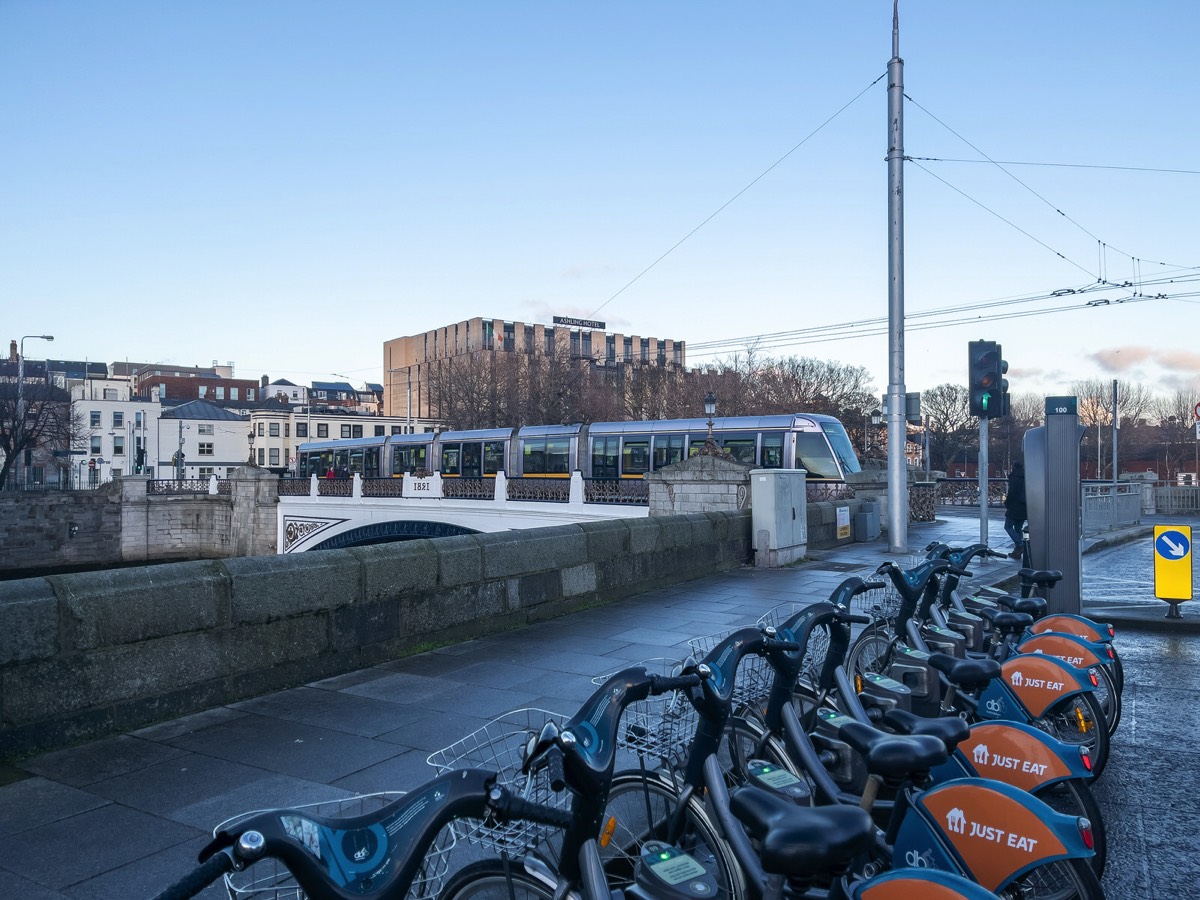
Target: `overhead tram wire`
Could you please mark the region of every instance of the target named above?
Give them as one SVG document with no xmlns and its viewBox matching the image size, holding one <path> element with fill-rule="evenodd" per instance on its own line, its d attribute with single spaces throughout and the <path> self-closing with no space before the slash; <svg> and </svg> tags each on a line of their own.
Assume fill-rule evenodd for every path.
<svg viewBox="0 0 1200 900">
<path fill-rule="evenodd" d="M 918 161 L 957 163 L 1043 167 L 1073 168 L 1124 171 L 1151 173 L 1193 175 L 1200 175 L 1200 170 L 1192 170 L 1134 166 L 1124 166 L 1093 164 L 1059 163 L 1034 161 L 1015 161 L 993 160 L 989 158 L 981 159 L 949 158 L 937 157 L 909 157 Z"/>
<path fill-rule="evenodd" d="M 837 110 L 794 146 L 731 197 L 612 295 L 603 303 L 590 313 L 589 318 L 593 318 L 610 303 L 623 293 L 701 229 L 821 131 L 888 75 L 885 71 Z"/>
<path fill-rule="evenodd" d="M 906 93 L 905 98 L 911 103 L 985 159 L 984 160 L 998 169 L 1035 197 L 1097 242 L 1132 260 L 1135 259 L 1134 255 L 1108 244 L 1027 184 L 1003 167 L 1005 164 L 994 160 L 979 148 Z M 1174 266 L 1176 264 L 1147 260 L 1158 265 Z M 909 161 L 916 163 L 916 158 L 908 157 Z M 926 167 L 918 166 L 925 171 L 932 175 Z"/>
</svg>

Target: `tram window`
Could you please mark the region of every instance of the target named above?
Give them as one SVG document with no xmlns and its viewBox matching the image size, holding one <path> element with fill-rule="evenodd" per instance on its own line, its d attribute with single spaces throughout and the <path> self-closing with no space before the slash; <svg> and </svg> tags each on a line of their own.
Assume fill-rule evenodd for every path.
<svg viewBox="0 0 1200 900">
<path fill-rule="evenodd" d="M 734 433 L 720 436 L 723 449 L 731 455 L 736 462 L 751 465 L 755 465 L 757 452 L 757 436 L 753 433 Z"/>
<path fill-rule="evenodd" d="M 762 438 L 761 468 L 783 468 L 783 447 L 784 435 L 780 433 L 763 433 Z"/>
<path fill-rule="evenodd" d="M 371 477 L 376 477 L 380 474 L 379 457 L 380 449 L 375 447 L 370 448 L 366 448 L 364 452 L 364 475 Z"/>
<path fill-rule="evenodd" d="M 501 441 L 483 443 L 483 466 L 482 470 L 484 475 L 494 475 L 505 469 L 505 442 Z"/>
<path fill-rule="evenodd" d="M 552 474 L 569 474 L 570 470 L 569 459 L 569 452 L 570 442 L 569 438 L 553 438 L 546 441 L 546 461 L 548 465 L 548 472 Z"/>
<path fill-rule="evenodd" d="M 341 477 L 345 477 L 349 475 L 349 454 L 347 450 L 336 450 L 333 455 L 334 461 L 333 466 L 336 476 Z"/>
<path fill-rule="evenodd" d="M 399 475 L 403 473 L 411 473 L 418 469 L 426 469 L 427 451 L 427 446 L 396 448 L 393 454 L 392 469 L 392 475 Z"/>
<path fill-rule="evenodd" d="M 478 478 L 482 476 L 482 444 L 478 442 L 464 442 L 462 446 L 461 463 L 461 474 L 463 477 Z"/>
<path fill-rule="evenodd" d="M 655 470 L 679 462 L 683 459 L 685 440 L 685 435 L 663 435 L 655 437 L 653 443 L 653 465 Z"/>
<path fill-rule="evenodd" d="M 797 457 L 796 466 L 807 470 L 809 478 L 832 479 L 840 479 L 841 475 L 828 443 L 824 435 L 819 433 L 797 433 L 796 453 Z"/>
<path fill-rule="evenodd" d="M 523 440 L 523 458 L 522 475 L 537 475 L 546 473 L 545 450 L 545 439 L 530 439 Z"/>
<path fill-rule="evenodd" d="M 822 429 L 828 438 L 836 458 L 841 464 L 843 473 L 855 473 L 861 471 L 861 466 L 856 454 L 843 425 L 839 422 L 823 422 Z"/>
<path fill-rule="evenodd" d="M 592 443 L 591 477 L 596 478 L 619 478 L 619 438 L 612 436 L 610 437 L 594 437 Z"/>
<path fill-rule="evenodd" d="M 650 470 L 650 440 L 648 436 L 625 437 L 622 449 L 622 476 L 641 475 Z"/>
<path fill-rule="evenodd" d="M 364 473 L 363 465 L 364 459 L 364 452 L 360 449 L 350 450 L 348 467 L 351 473 L 357 473 L 361 475 Z"/>
<path fill-rule="evenodd" d="M 698 437 L 693 437 L 689 443 L 688 457 L 692 458 L 696 457 L 701 449 L 705 446 L 706 440 Z"/>
<path fill-rule="evenodd" d="M 455 444 L 442 447 L 441 466 L 440 470 L 443 475 L 460 475 L 460 455 L 461 445 Z"/>
</svg>

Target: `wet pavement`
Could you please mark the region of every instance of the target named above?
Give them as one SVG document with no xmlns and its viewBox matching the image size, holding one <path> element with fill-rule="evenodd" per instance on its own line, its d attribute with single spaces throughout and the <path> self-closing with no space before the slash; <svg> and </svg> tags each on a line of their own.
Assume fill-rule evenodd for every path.
<svg viewBox="0 0 1200 900">
<path fill-rule="evenodd" d="M 847 574 L 868 572 L 889 557 L 885 542 L 875 541 L 812 554 L 804 564 L 779 571 L 744 568 L 482 639 L 463 643 L 0 767 L 0 900 L 51 900 L 149 897 L 191 868 L 213 825 L 242 810 L 318 802 L 369 792 L 411 789 L 432 775 L 425 758 L 510 709 L 533 706 L 569 714 L 591 692 L 590 676 L 648 658 L 683 653 L 688 639 L 745 624 L 782 603 L 822 600 Z M 1195 745 L 1200 723 L 1200 614 L 1185 603 L 1183 624 L 1164 620 L 1165 604 L 1144 595 L 1153 573 L 1144 560 L 1151 542 L 1145 527 L 1090 540 L 1083 571 L 1085 611 L 1116 624 L 1125 673 L 1124 710 L 1108 768 L 1095 788 L 1109 835 L 1109 861 L 1104 883 L 1108 896 L 1122 900 L 1190 895 L 1200 884 L 1200 858 L 1193 852 L 1200 797 L 1200 753 Z M 962 545 L 978 539 L 978 520 L 963 516 L 911 527 L 909 544 L 916 551 L 934 539 Z M 996 584 L 1015 575 L 1016 563 L 995 560 L 977 571 L 979 583 Z M 1007 544 L 997 521 L 990 530 L 997 547 Z M 219 898 L 225 892 L 213 886 L 201 896 Z"/>
</svg>

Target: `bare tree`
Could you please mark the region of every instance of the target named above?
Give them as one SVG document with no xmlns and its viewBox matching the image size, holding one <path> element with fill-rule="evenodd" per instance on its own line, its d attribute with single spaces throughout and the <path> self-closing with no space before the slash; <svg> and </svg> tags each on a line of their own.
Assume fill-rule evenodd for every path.
<svg viewBox="0 0 1200 900">
<path fill-rule="evenodd" d="M 0 467 L 0 488 L 8 486 L 18 460 L 27 455 L 32 461 L 36 452 L 40 463 L 63 467 L 52 454 L 55 450 L 78 449 L 83 431 L 82 423 L 73 414 L 69 395 L 66 391 L 45 383 L 25 383 L 23 392 L 24 418 L 18 417 L 19 390 L 16 381 L 0 382 L 0 450 L 4 457 Z"/>
<path fill-rule="evenodd" d="M 1081 449 L 1085 474 L 1089 470 L 1095 478 L 1111 478 L 1112 451 L 1111 453 L 1113 382 L 1097 378 L 1076 382 L 1072 386 L 1072 391 L 1077 398 L 1080 422 L 1085 428 Z M 1139 427 L 1151 413 L 1155 405 L 1154 395 L 1141 383 L 1115 382 L 1117 388 L 1118 442 L 1118 464 L 1124 455 L 1139 455 L 1152 438 Z"/>
<path fill-rule="evenodd" d="M 1156 460 L 1161 459 L 1163 463 L 1161 474 L 1171 481 L 1182 471 L 1200 473 L 1200 442 L 1196 438 L 1194 427 L 1194 409 L 1200 398 L 1200 392 L 1184 390 L 1178 390 L 1167 396 L 1156 398 L 1152 405 L 1152 415 L 1157 423 L 1156 427 L 1146 429 L 1155 435 L 1144 448 L 1144 455 Z"/>
<path fill-rule="evenodd" d="M 976 420 L 969 414 L 969 392 L 964 385 L 945 383 L 922 393 L 922 405 L 925 413 L 929 418 L 931 468 L 947 472 L 952 476 L 956 474 L 955 463 L 965 462 L 968 452 L 978 446 Z"/>
</svg>

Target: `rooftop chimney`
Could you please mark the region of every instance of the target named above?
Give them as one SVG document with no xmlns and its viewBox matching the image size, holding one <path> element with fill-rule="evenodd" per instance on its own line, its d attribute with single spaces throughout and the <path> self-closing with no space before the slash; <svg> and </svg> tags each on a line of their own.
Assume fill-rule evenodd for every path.
<svg viewBox="0 0 1200 900">
<path fill-rule="evenodd" d="M 18 343 L 14 338 L 10 343 L 10 361 L 14 362 L 18 362 Z"/>
</svg>

